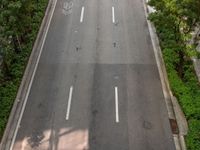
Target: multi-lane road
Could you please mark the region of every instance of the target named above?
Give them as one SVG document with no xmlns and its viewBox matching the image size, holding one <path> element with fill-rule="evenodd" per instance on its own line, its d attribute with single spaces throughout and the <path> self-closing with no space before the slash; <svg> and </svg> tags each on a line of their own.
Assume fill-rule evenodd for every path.
<svg viewBox="0 0 200 150">
<path fill-rule="evenodd" d="M 158 71 L 145 16 L 142 0 L 57 0 L 55 8 L 46 38 L 43 46 L 41 55 L 24 111 L 11 144 L 10 150 L 119 150 L 175 150 L 173 139 L 165 103 Z"/>
</svg>

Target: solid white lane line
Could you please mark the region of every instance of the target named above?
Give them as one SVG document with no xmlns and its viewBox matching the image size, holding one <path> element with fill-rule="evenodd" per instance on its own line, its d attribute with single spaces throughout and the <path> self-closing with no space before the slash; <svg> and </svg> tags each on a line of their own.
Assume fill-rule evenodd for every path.
<svg viewBox="0 0 200 150">
<path fill-rule="evenodd" d="M 85 7 L 82 7 L 80 19 L 80 22 L 83 22 L 84 13 Z"/>
<path fill-rule="evenodd" d="M 69 120 L 69 116 L 71 107 L 72 96 L 73 92 L 73 86 L 70 87 L 70 88 L 68 102 L 67 111 L 66 116 L 66 120 Z"/>
<path fill-rule="evenodd" d="M 118 87 L 115 87 L 115 103 L 116 117 L 116 123 L 120 122 L 119 121 L 119 115 L 118 102 Z"/>
<path fill-rule="evenodd" d="M 27 92 L 25 98 L 24 103 L 23 103 L 19 118 L 18 123 L 17 121 L 17 126 L 16 126 L 12 140 L 10 147 L 10 150 L 13 150 L 14 145 L 18 131 L 23 115 L 27 102 L 31 87 L 32 87 L 32 85 L 35 75 L 39 62 L 42 52 L 46 39 L 52 19 L 55 9 L 57 2 L 57 0 L 55 0 L 55 2 L 53 8 L 51 16 L 50 14 L 50 19 L 48 23 L 47 28 L 45 32 L 41 47 L 39 53 L 38 58 L 37 58 L 35 67 L 33 71 L 33 73 L 31 77 L 30 84 L 28 86 Z"/>
<path fill-rule="evenodd" d="M 114 24 L 115 22 L 115 10 L 113 6 L 112 8 L 112 20 Z"/>
</svg>

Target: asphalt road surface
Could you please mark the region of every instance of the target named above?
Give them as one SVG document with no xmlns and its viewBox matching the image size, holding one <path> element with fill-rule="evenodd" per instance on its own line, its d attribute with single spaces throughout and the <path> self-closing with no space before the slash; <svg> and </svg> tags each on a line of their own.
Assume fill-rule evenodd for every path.
<svg viewBox="0 0 200 150">
<path fill-rule="evenodd" d="M 173 139 L 159 76 L 144 11 L 142 0 L 58 0 L 55 9 L 43 49 L 41 56 L 22 119 L 14 143 L 12 150 L 117 150 L 175 150 Z"/>
</svg>

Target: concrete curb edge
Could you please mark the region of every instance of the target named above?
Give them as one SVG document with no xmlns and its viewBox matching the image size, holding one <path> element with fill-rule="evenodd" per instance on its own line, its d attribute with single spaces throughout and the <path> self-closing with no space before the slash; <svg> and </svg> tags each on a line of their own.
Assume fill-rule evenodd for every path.
<svg viewBox="0 0 200 150">
<path fill-rule="evenodd" d="M 177 106 L 179 109 L 180 107 L 177 100 L 173 95 L 170 88 L 169 82 L 165 65 L 162 55 L 162 52 L 159 44 L 159 40 L 157 36 L 155 26 L 148 20 L 148 16 L 152 8 L 151 8 L 147 5 L 148 1 L 149 0 L 143 0 L 144 7 L 145 13 L 146 19 L 147 17 L 147 22 L 149 30 L 155 56 L 157 65 L 158 67 L 159 73 L 164 95 L 167 108 L 168 112 L 169 119 L 175 119 L 178 125 L 178 129 L 180 130 L 180 128 L 182 125 L 186 128 L 183 135 L 182 131 L 177 134 L 173 134 L 174 141 L 176 149 L 177 150 L 186 150 L 186 146 L 184 137 L 187 133 L 188 128 L 186 119 L 184 115 L 180 116 L 181 115 L 177 114 L 178 111 L 180 112 L 181 111 L 181 114 L 183 114 L 181 110 L 179 110 L 177 110 Z M 184 122 L 180 122 L 180 120 L 182 121 Z"/>
<path fill-rule="evenodd" d="M 196 56 L 195 58 L 192 58 L 193 63 L 196 75 L 198 79 L 198 80 L 200 84 L 200 67 L 199 69 L 200 62 L 200 58 L 199 60 Z"/>
<path fill-rule="evenodd" d="M 41 44 L 41 42 L 44 37 L 44 31 L 47 30 L 47 25 L 50 20 L 48 19 L 50 19 L 49 15 L 51 14 L 52 8 L 52 7 L 54 0 L 49 0 L 43 19 L 41 24 L 35 41 L 29 58 L 22 80 L 20 85 L 13 105 L 10 114 L 3 137 L 2 138 L 0 145 L 0 150 L 5 150 L 9 149 L 12 140 L 12 136 L 14 133 L 15 127 L 17 123 L 21 110 L 22 107 L 24 102 L 24 98 L 26 94 L 28 85 L 29 85 L 32 73 L 33 73 L 33 69 L 35 68 L 37 58 L 40 50 Z"/>
</svg>

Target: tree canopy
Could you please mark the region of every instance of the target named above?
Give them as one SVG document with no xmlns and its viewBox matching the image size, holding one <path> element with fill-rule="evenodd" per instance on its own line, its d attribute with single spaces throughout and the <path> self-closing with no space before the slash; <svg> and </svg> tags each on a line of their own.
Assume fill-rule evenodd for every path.
<svg viewBox="0 0 200 150">
<path fill-rule="evenodd" d="M 32 49 L 33 44 L 40 26 L 43 16 L 45 12 L 45 9 L 48 3 L 48 0 L 0 0 L 0 60 L 2 57 L 3 61 L 0 65 L 0 140 L 2 135 L 14 100 L 26 65 L 28 59 Z"/>
<path fill-rule="evenodd" d="M 154 13 L 150 14 L 149 19 L 154 23 L 160 41 L 160 45 L 162 50 L 165 63 L 171 88 L 174 94 L 178 99 L 180 103 L 188 121 L 189 125 L 189 131 L 186 137 L 187 149 L 190 150 L 200 150 L 200 85 L 197 79 L 191 59 L 191 56 L 197 56 L 196 46 L 197 46 L 195 42 L 191 42 L 192 38 L 192 32 L 197 34 L 194 36 L 198 36 L 198 32 L 194 31 L 197 29 L 200 30 L 200 0 L 150 0 L 149 4 L 157 10 Z"/>
</svg>

